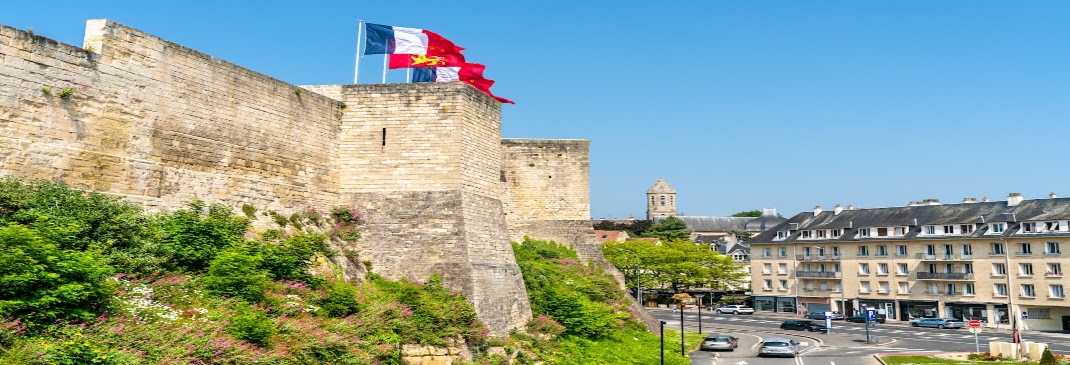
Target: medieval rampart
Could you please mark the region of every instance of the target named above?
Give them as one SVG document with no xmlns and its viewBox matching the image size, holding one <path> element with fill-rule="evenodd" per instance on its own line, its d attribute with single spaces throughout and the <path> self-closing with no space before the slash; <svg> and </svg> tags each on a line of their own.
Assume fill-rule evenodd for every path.
<svg viewBox="0 0 1070 365">
<path fill-rule="evenodd" d="M 497 334 L 523 326 L 531 316 L 527 295 L 508 241 L 526 236 L 574 244 L 582 256 L 602 262 L 590 225 L 588 141 L 560 140 L 501 140 L 501 105 L 462 83 L 421 84 L 294 86 L 108 20 L 89 20 L 84 47 L 73 46 L 0 25 L 0 174 L 59 180 L 78 187 L 123 197 L 159 209 L 172 209 L 195 199 L 234 205 L 251 204 L 263 210 L 294 211 L 309 205 L 320 207 L 351 204 L 367 211 L 367 225 L 357 251 L 383 277 L 422 280 L 439 273 L 449 287 L 463 292 L 476 307 L 481 319 Z"/>
</svg>

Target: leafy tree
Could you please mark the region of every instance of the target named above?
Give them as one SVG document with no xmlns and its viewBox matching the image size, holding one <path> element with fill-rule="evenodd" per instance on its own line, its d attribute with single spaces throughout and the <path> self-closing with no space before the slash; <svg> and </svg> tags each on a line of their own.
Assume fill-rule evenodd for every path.
<svg viewBox="0 0 1070 365">
<path fill-rule="evenodd" d="M 761 210 L 752 210 L 750 211 L 743 211 L 730 215 L 733 217 L 759 217 L 763 214 Z"/>
<path fill-rule="evenodd" d="M 653 225 L 653 221 L 649 220 L 633 220 L 626 223 L 617 223 L 606 220 L 603 220 L 593 225 L 594 229 L 598 230 L 619 231 L 627 231 L 630 237 L 641 237 L 641 233 L 649 228 Z"/>
<path fill-rule="evenodd" d="M 643 232 L 643 237 L 656 237 L 664 241 L 683 239 L 687 239 L 690 235 L 691 231 L 687 227 L 685 222 L 681 219 L 674 216 L 669 216 L 652 225 L 650 228 Z"/>
<path fill-rule="evenodd" d="M 1045 348 L 1042 354 L 1042 356 L 1039 362 L 1039 365 L 1059 365 L 1049 348 Z"/>
<path fill-rule="evenodd" d="M 645 242 L 633 241 L 607 243 L 603 245 L 603 254 L 612 264 L 625 273 L 629 287 L 634 287 L 636 278 L 635 272 L 639 272 L 640 285 L 647 288 L 653 287 L 670 288 L 677 292 L 693 287 L 700 286 L 723 287 L 741 284 L 747 273 L 742 266 L 734 262 L 731 258 L 715 251 L 709 250 L 708 246 L 696 244 L 690 241 L 678 240 L 664 241 L 660 246 Z"/>
<path fill-rule="evenodd" d="M 107 279 L 113 272 L 95 251 L 80 251 L 60 249 L 55 243 L 45 239 L 33 229 L 16 224 L 10 224 L 0 229 L 0 305 L 0 318 L 16 317 L 37 325 L 50 324 L 57 320 L 84 321 L 92 319 L 102 308 L 114 290 Z"/>
<path fill-rule="evenodd" d="M 218 254 L 212 261 L 203 280 L 206 290 L 215 295 L 242 298 L 251 302 L 261 302 L 264 298 L 264 292 L 270 282 L 269 275 L 262 267 L 263 257 L 251 251 L 245 247 L 234 247 Z"/>
</svg>

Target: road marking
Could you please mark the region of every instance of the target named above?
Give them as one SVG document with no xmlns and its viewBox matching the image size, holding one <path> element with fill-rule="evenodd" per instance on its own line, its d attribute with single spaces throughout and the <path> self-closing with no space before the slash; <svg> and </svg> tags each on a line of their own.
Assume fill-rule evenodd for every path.
<svg viewBox="0 0 1070 365">
<path fill-rule="evenodd" d="M 749 364 L 745 361 L 740 361 L 736 363 L 733 364 L 736 365 L 745 365 Z"/>
</svg>

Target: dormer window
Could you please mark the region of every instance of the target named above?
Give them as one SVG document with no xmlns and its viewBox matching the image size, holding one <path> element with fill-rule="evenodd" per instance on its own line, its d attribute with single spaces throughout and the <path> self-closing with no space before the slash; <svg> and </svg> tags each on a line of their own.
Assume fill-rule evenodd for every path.
<svg viewBox="0 0 1070 365">
<path fill-rule="evenodd" d="M 1045 222 L 1045 229 L 1048 231 L 1059 231 L 1060 229 L 1060 222 L 1056 221 L 1054 222 Z"/>
<path fill-rule="evenodd" d="M 894 230 L 894 235 L 897 236 L 901 236 L 905 235 L 906 228 L 904 227 L 895 227 Z"/>
<path fill-rule="evenodd" d="M 1036 223 L 1034 222 L 1024 222 L 1026 223 L 1022 223 L 1020 232 L 1025 233 L 1031 233 L 1036 232 Z"/>
<path fill-rule="evenodd" d="M 924 234 L 928 235 L 932 235 L 936 234 L 936 226 L 925 226 L 924 229 Z"/>
<path fill-rule="evenodd" d="M 988 226 L 990 227 L 989 228 L 991 233 L 1003 233 L 1006 227 L 1006 223 L 993 223 Z"/>
<path fill-rule="evenodd" d="M 860 228 L 859 231 L 858 236 L 861 237 L 870 237 L 870 229 L 868 228 Z"/>
<path fill-rule="evenodd" d="M 813 238 L 813 231 L 809 230 L 804 230 L 806 231 L 801 231 L 801 238 L 804 239 L 809 239 Z"/>
<path fill-rule="evenodd" d="M 778 231 L 777 234 L 777 239 L 782 240 L 787 238 L 789 232 L 787 231 Z"/>
<path fill-rule="evenodd" d="M 952 225 L 947 225 L 943 226 L 943 234 L 954 234 L 954 226 Z"/>
<path fill-rule="evenodd" d="M 971 224 L 966 224 L 968 225 L 960 225 L 960 233 L 964 235 L 971 234 L 975 231 L 974 230 L 975 226 Z"/>
<path fill-rule="evenodd" d="M 880 227 L 882 228 L 877 228 L 877 236 L 881 237 L 888 236 L 888 228 Z"/>
<path fill-rule="evenodd" d="M 817 238 L 827 238 L 827 230 L 819 230 L 815 233 L 817 234 Z"/>
<path fill-rule="evenodd" d="M 841 234 L 841 230 L 839 229 L 832 229 L 834 230 L 830 230 L 830 235 L 832 238 L 836 238 L 840 236 Z"/>
</svg>

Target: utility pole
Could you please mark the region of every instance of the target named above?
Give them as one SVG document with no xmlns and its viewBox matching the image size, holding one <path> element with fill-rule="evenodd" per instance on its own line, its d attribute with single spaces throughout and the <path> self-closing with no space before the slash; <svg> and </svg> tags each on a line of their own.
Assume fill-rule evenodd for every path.
<svg viewBox="0 0 1070 365">
<path fill-rule="evenodd" d="M 682 303 L 681 305 L 680 311 L 681 329 L 681 356 L 686 356 L 685 351 L 685 341 L 684 320 L 684 310 L 683 312 L 684 307 Z"/>
<path fill-rule="evenodd" d="M 661 353 L 660 360 L 660 365 L 664 365 L 664 350 L 664 327 L 666 323 L 665 321 L 660 321 L 660 349 L 661 347 L 660 355 Z"/>
</svg>

